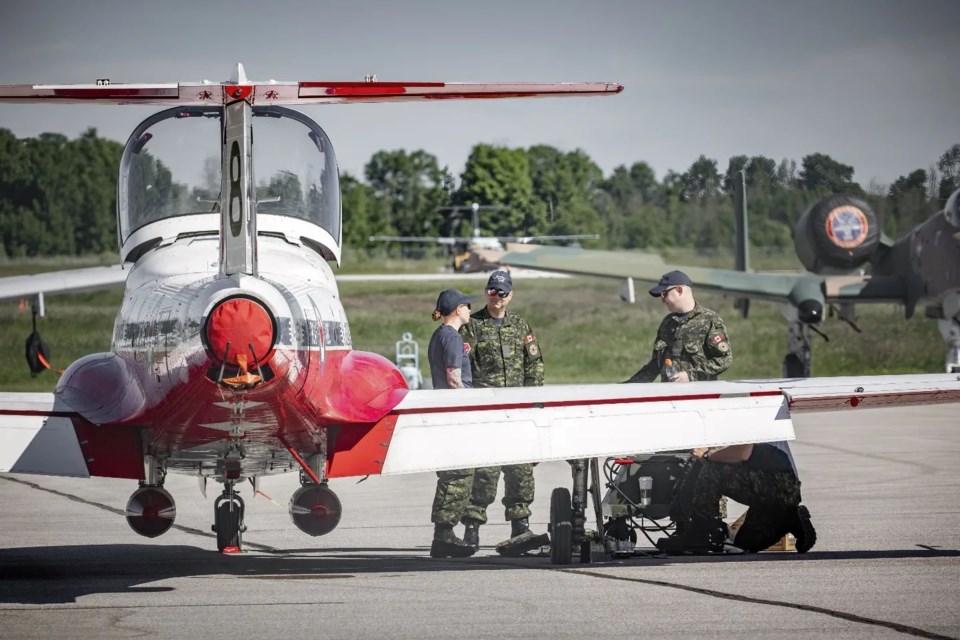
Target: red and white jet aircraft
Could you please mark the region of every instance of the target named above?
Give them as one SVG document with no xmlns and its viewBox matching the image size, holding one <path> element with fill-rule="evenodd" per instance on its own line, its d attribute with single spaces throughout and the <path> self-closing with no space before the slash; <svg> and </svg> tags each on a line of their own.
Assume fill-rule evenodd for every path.
<svg viewBox="0 0 960 640">
<path fill-rule="evenodd" d="M 33 276 L 27 286 L 35 293 L 98 287 L 125 277 L 125 296 L 115 323 L 111 351 L 82 357 L 64 372 L 54 394 L 0 393 L 0 472 L 124 478 L 139 482 L 127 505 L 127 521 L 137 533 L 154 538 L 171 528 L 176 512 L 173 497 L 163 488 L 166 474 L 173 471 L 224 484 L 213 515 L 219 551 L 240 548 L 244 509 L 237 485 L 271 474 L 299 471 L 302 484 L 289 501 L 293 523 L 310 535 L 328 534 L 340 520 L 341 504 L 327 482 L 333 478 L 594 457 L 793 438 L 791 411 L 960 400 L 957 376 L 901 376 L 673 385 L 601 385 L 528 388 L 410 391 L 396 366 L 379 355 L 353 350 L 348 322 L 330 264 L 341 256 L 341 210 L 336 157 L 329 137 L 310 117 L 281 105 L 327 103 L 617 94 L 619 84 L 455 84 L 428 82 L 250 82 L 239 65 L 231 79 L 222 83 L 54 86 L 0 85 L 0 102 L 88 102 L 168 105 L 135 128 L 123 151 L 118 187 L 118 230 L 123 271 L 95 270 L 65 280 L 62 274 Z M 0 282 L 0 297 L 22 294 L 23 278 L 13 287 Z"/>
</svg>

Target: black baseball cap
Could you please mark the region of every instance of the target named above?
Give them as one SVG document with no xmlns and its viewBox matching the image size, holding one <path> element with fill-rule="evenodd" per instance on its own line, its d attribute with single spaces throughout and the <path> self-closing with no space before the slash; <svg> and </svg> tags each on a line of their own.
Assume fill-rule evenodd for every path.
<svg viewBox="0 0 960 640">
<path fill-rule="evenodd" d="M 456 289 L 446 289 L 440 293 L 437 302 L 436 308 L 443 316 L 447 316 L 455 310 L 461 305 L 468 304 L 476 299 L 476 296 L 469 296 Z"/>
<path fill-rule="evenodd" d="M 654 297 L 658 297 L 666 290 L 672 287 L 680 285 L 689 286 L 693 284 L 690 278 L 682 271 L 677 270 L 666 273 L 662 276 L 657 285 L 649 290 L 649 294 Z"/>
</svg>

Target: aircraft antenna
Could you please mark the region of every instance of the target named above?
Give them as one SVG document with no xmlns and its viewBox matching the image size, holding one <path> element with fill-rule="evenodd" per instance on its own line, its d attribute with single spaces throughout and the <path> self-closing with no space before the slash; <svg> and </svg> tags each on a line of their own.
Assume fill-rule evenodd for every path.
<svg viewBox="0 0 960 640">
<path fill-rule="evenodd" d="M 749 252 L 746 177 L 746 166 L 740 170 L 738 178 L 734 182 L 735 225 L 736 229 L 735 267 L 737 271 L 745 272 L 749 270 Z M 734 307 L 739 310 L 744 318 L 748 316 L 750 300 L 746 298 L 739 298 L 734 301 Z"/>
</svg>

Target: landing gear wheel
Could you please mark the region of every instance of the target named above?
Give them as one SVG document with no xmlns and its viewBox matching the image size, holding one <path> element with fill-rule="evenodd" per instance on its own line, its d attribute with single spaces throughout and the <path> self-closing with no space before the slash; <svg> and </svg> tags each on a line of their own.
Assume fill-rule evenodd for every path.
<svg viewBox="0 0 960 640">
<path fill-rule="evenodd" d="M 566 488 L 559 487 L 554 489 L 551 495 L 550 522 L 551 564 L 570 564 L 572 560 L 572 522 L 573 514 L 570 491 Z"/>
<path fill-rule="evenodd" d="M 341 503 L 335 493 L 325 485 L 308 484 L 297 490 L 291 497 L 288 510 L 295 525 L 302 531 L 312 536 L 320 536 L 331 532 L 339 523 L 342 511 Z"/>
<path fill-rule="evenodd" d="M 236 494 L 230 495 L 226 492 L 215 500 L 215 520 L 214 529 L 217 535 L 217 545 L 218 551 L 222 552 L 226 549 L 232 548 L 239 549 L 241 545 L 241 535 L 244 528 L 243 524 L 244 504 L 242 499 Z"/>
<path fill-rule="evenodd" d="M 793 353 L 788 353 L 783 360 L 783 375 L 787 378 L 800 378 L 809 377 L 809 373 L 806 369 L 803 362 L 799 356 Z"/>
</svg>

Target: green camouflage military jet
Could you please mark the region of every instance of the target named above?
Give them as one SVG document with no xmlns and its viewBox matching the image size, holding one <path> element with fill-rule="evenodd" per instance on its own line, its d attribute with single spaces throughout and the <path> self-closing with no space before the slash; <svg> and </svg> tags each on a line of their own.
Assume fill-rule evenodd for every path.
<svg viewBox="0 0 960 640">
<path fill-rule="evenodd" d="M 689 275 L 696 287 L 721 292 L 737 298 L 737 306 L 746 316 L 750 299 L 779 302 L 788 321 L 787 350 L 782 373 L 788 377 L 810 377 L 810 332 L 823 320 L 825 308 L 833 307 L 843 320 L 854 322 L 854 303 L 903 303 L 908 319 L 921 304 L 927 317 L 936 319 L 946 345 L 946 372 L 960 372 L 960 190 L 952 194 L 943 210 L 918 225 L 895 242 L 882 233 L 878 217 L 865 202 L 852 196 L 840 194 L 829 196 L 813 204 L 799 219 L 794 233 L 796 252 L 807 272 L 794 274 L 751 272 L 749 268 L 745 201 L 740 183 L 737 190 L 738 227 L 736 271 L 668 264 L 648 254 L 576 249 L 557 247 L 509 245 L 499 262 L 504 265 L 568 273 L 625 279 L 625 299 L 633 299 L 633 280 L 656 283 L 664 272 L 679 268 Z"/>
</svg>

